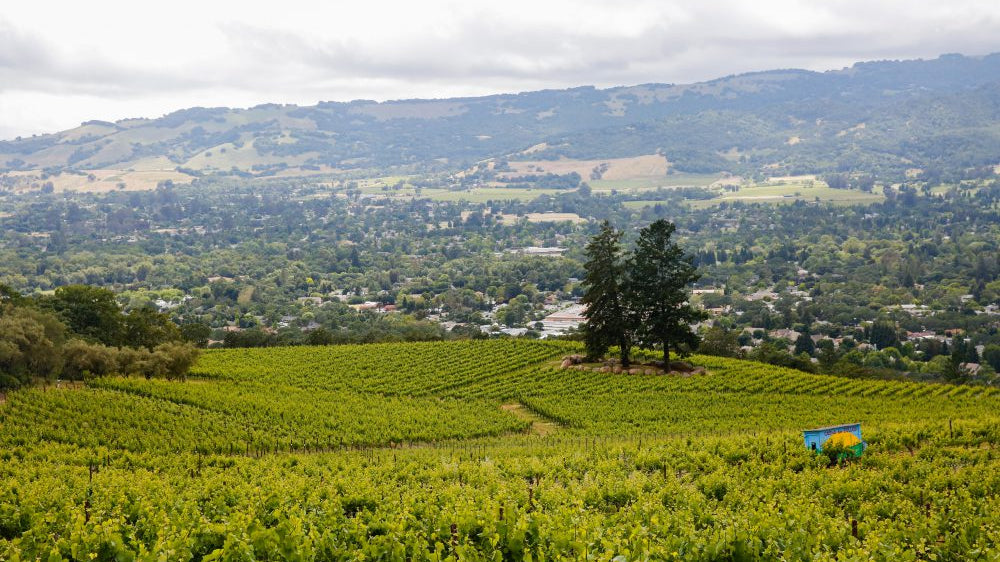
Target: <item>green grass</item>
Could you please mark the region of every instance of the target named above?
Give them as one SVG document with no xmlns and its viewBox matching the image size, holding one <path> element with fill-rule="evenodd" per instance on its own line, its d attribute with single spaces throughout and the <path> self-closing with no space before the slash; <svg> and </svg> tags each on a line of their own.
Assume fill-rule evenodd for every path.
<svg viewBox="0 0 1000 562">
<path fill-rule="evenodd" d="M 482 203 L 492 200 L 510 200 L 529 201 L 543 195 L 555 195 L 568 192 L 567 190 L 543 189 L 499 188 L 476 188 L 460 191 L 423 189 L 422 197 L 428 197 L 433 200 L 446 202 L 467 201 L 474 203 Z"/>
<path fill-rule="evenodd" d="M 782 184 L 758 184 L 750 186 L 742 186 L 736 191 L 724 191 L 716 199 L 691 201 L 692 208 L 705 208 L 717 205 L 723 202 L 730 202 L 741 201 L 748 203 L 786 204 L 798 201 L 810 201 L 831 202 L 837 204 L 861 204 L 879 202 L 885 199 L 881 194 L 863 192 L 859 190 L 837 189 L 831 188 L 820 182 L 811 183 L 805 182 L 790 182 Z"/>
<path fill-rule="evenodd" d="M 674 203 L 668 203 L 664 201 L 648 200 L 639 200 L 637 201 L 624 201 L 623 205 L 626 209 L 635 210 L 639 210 L 648 207 L 652 207 L 658 204 L 662 204 L 668 207 Z M 686 200 L 685 204 L 694 201 L 692 200 Z"/>
<path fill-rule="evenodd" d="M 390 189 L 387 192 L 384 188 L 390 188 L 401 182 L 406 182 L 410 176 L 384 176 L 358 180 L 358 190 L 363 193 L 370 194 L 382 193 L 391 194 L 396 194 L 403 190 L 397 191 Z M 404 190 L 408 189 L 404 187 Z"/>
<path fill-rule="evenodd" d="M 718 190 L 718 197 L 711 199 L 688 199 L 684 203 L 696 209 L 710 208 L 725 202 L 741 201 L 747 203 L 788 204 L 797 201 L 816 201 L 847 205 L 879 202 L 885 200 L 883 195 L 876 193 L 867 193 L 857 190 L 833 189 L 820 182 L 811 183 L 805 182 L 791 182 L 780 184 L 759 184 L 743 186 L 736 191 Z M 623 202 L 626 208 L 636 210 L 655 205 L 662 202 L 652 199 Z"/>
<path fill-rule="evenodd" d="M 720 179 L 719 174 L 698 174 L 676 173 L 662 176 L 616 180 L 588 180 L 588 183 L 594 191 L 642 191 L 653 190 L 663 187 L 705 187 Z"/>
</svg>

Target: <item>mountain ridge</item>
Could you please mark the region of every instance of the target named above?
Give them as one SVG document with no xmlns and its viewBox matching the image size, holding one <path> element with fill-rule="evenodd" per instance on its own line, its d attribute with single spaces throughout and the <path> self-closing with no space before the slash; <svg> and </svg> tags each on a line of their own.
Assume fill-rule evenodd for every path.
<svg viewBox="0 0 1000 562">
<path fill-rule="evenodd" d="M 600 89 L 590 86 L 457 98 L 324 102 L 309 106 L 268 103 L 244 109 L 191 107 L 153 118 L 130 118 L 112 122 L 94 119 L 66 131 L 0 142 L 0 172 L 13 177 L 106 170 L 140 173 L 168 172 L 188 179 L 205 175 L 261 176 L 322 174 L 360 168 L 417 170 L 458 169 L 489 158 L 609 158 L 662 152 L 679 170 L 748 173 L 768 167 L 788 171 L 862 171 L 900 175 L 908 169 L 939 165 L 957 157 L 962 168 L 990 165 L 988 147 L 1000 145 L 1000 53 L 974 57 L 951 54 L 928 60 L 870 61 L 823 72 L 787 68 L 736 74 L 691 84 L 641 84 Z M 974 123 L 956 118 L 956 106 L 980 120 Z M 851 154 L 860 151 L 876 155 L 873 161 L 858 162 Z M 525 149 L 546 146 L 528 155 Z"/>
</svg>

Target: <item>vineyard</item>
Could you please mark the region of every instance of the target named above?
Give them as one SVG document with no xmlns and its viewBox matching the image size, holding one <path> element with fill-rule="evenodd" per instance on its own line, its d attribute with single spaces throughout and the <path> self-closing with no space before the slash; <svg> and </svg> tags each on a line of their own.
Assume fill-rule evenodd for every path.
<svg viewBox="0 0 1000 562">
<path fill-rule="evenodd" d="M 83 388 L 38 387 L 11 393 L 0 407 L 0 560 L 919 560 L 1000 560 L 1000 393 L 980 387 L 843 379 L 718 357 L 696 356 L 691 361 L 708 369 L 704 375 L 628 375 L 558 368 L 559 357 L 577 350 L 574 344 L 503 340 L 212 351 L 204 354 L 186 381 L 115 377 L 92 380 Z M 804 449 L 799 432 L 806 427 L 861 420 L 870 447 L 861 459 L 839 466 Z M 539 436 L 511 405 L 551 424 L 553 430 Z"/>
</svg>

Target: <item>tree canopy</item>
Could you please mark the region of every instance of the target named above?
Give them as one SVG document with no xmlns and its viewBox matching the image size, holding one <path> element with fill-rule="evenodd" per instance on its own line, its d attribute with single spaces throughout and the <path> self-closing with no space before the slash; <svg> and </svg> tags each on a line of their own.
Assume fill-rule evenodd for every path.
<svg viewBox="0 0 1000 562">
<path fill-rule="evenodd" d="M 626 282 L 620 242 L 622 233 L 605 221 L 600 230 L 591 240 L 586 249 L 587 260 L 584 266 L 585 274 L 583 285 L 585 292 L 581 300 L 587 307 L 583 315 L 588 319 L 584 326 L 584 338 L 588 357 L 595 358 L 603 356 L 612 345 L 619 345 L 623 365 L 627 367 L 629 363 L 629 353 L 634 329 L 630 321 L 624 288 Z"/>
<path fill-rule="evenodd" d="M 183 378 L 197 356 L 197 349 L 189 343 L 181 343 L 182 335 L 177 326 L 165 315 L 150 309 L 136 309 L 125 315 L 118 307 L 114 293 L 105 289 L 86 286 L 61 287 L 53 296 L 40 299 L 23 297 L 16 291 L 0 285 L 0 390 L 15 388 L 30 383 L 33 378 L 52 379 L 57 377 L 75 379 L 116 373 Z"/>
<path fill-rule="evenodd" d="M 700 278 L 690 259 L 671 238 L 676 226 L 664 219 L 660 219 L 643 228 L 626 266 L 629 276 L 626 298 L 636 331 L 638 342 L 643 349 L 652 349 L 659 344 L 666 358 L 672 348 L 680 352 L 698 347 L 698 339 L 689 325 L 704 318 L 704 313 L 689 305 L 687 287 Z"/>
<path fill-rule="evenodd" d="M 662 348 L 666 359 L 672 349 L 684 353 L 698 346 L 698 338 L 690 326 L 704 317 L 704 313 L 692 307 L 688 301 L 687 286 L 700 278 L 691 260 L 671 238 L 675 228 L 671 222 L 661 219 L 642 229 L 635 250 L 623 256 L 621 241 L 622 233 L 605 222 L 586 248 L 587 259 L 583 283 L 585 292 L 582 301 L 586 305 L 584 333 L 588 356 L 594 358 L 602 356 L 613 345 L 619 345 L 623 366 L 628 367 L 631 346 L 637 344 L 644 349 Z"/>
</svg>

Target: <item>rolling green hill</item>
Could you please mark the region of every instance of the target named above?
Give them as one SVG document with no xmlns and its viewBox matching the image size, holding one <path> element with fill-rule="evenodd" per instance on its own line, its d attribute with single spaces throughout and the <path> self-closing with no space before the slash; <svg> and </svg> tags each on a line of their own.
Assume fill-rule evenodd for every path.
<svg viewBox="0 0 1000 562">
<path fill-rule="evenodd" d="M 21 389 L 0 405 L 0 553 L 3 560 L 525 560 L 529 559 L 672 560 L 794 560 L 916 559 L 965 560 L 971 551 L 988 560 L 1000 554 L 995 515 L 1000 507 L 1000 422 L 997 391 L 978 387 L 844 379 L 729 359 L 694 356 L 709 371 L 691 376 L 614 373 L 559 368 L 559 357 L 578 348 L 571 343 L 496 340 L 480 341 L 209 351 L 184 382 L 115 377 L 92 380 L 85 387 Z M 809 426 L 861 420 L 870 447 L 861 459 L 842 465 L 804 449 L 799 431 Z"/>
<path fill-rule="evenodd" d="M 129 119 L 116 122 L 90 121 L 70 131 L 0 142 L 0 168 L 14 187 L 40 184 L 61 170 L 106 187 L 149 188 L 167 179 L 180 183 L 204 174 L 249 176 L 326 174 L 355 169 L 459 170 L 485 158 L 582 159 L 626 157 L 661 153 L 680 171 L 751 173 L 767 170 L 771 175 L 859 170 L 901 176 L 910 169 L 961 170 L 995 164 L 1000 120 L 1000 54 L 982 57 L 944 56 L 934 60 L 870 62 L 831 72 L 780 70 L 740 75 L 689 85 L 652 84 L 604 89 L 586 87 L 467 98 L 424 100 L 326 102 L 313 106 L 263 105 L 248 109 L 190 108 L 153 119 Z M 80 181 L 67 184 L 78 190 Z"/>
</svg>

